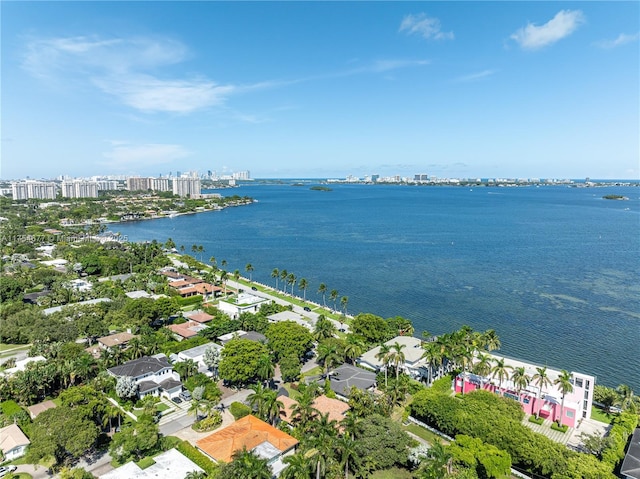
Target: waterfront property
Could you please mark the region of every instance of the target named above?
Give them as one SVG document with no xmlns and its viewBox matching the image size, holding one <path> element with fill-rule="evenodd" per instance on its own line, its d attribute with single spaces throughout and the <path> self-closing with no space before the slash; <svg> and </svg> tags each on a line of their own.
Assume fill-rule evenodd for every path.
<svg viewBox="0 0 640 479">
<path fill-rule="evenodd" d="M 307 321 L 303 317 L 303 316 L 293 311 L 287 310 L 267 316 L 268 321 L 271 323 L 275 323 L 285 321 L 291 321 L 296 323 L 310 330 L 313 330 L 313 326 Z"/>
<path fill-rule="evenodd" d="M 384 344 L 392 348 L 397 342 L 401 347 L 401 351 L 404 355 L 404 362 L 400 367 L 406 374 L 415 379 L 419 379 L 428 377 L 428 370 L 427 362 L 422 357 L 425 351 L 422 347 L 423 340 L 412 336 L 397 336 Z M 357 359 L 357 363 L 363 367 L 377 371 L 383 370 L 384 364 L 382 358 L 377 357 L 381 349 L 380 345 L 368 351 Z"/>
<path fill-rule="evenodd" d="M 158 354 L 151 357 L 147 356 L 137 359 L 129 361 L 121 365 L 107 369 L 108 373 L 117 378 L 124 376 L 132 377 L 138 385 L 138 396 L 142 398 L 148 395 L 164 395 L 170 398 L 177 397 L 182 390 L 182 385 L 179 375 L 173 371 L 173 367 L 169 362 L 164 354 Z"/>
<path fill-rule="evenodd" d="M 636 428 L 632 437 L 620 470 L 620 474 L 626 479 L 640 479 L 640 428 Z"/>
<path fill-rule="evenodd" d="M 242 339 L 265 343 L 267 337 L 260 333 L 253 331 L 247 332 L 243 330 L 238 330 L 221 336 L 217 338 L 223 346 L 224 345 L 234 339 Z"/>
<path fill-rule="evenodd" d="M 216 462 L 231 462 L 235 452 L 244 450 L 252 451 L 262 458 L 267 460 L 274 476 L 278 476 L 286 466 L 281 459 L 295 453 L 298 440 L 286 433 L 251 415 L 248 415 L 200 440 L 196 442 L 196 447 Z"/>
<path fill-rule="evenodd" d="M 502 356 L 490 355 L 493 360 L 503 361 L 507 370 L 501 381 L 497 373 L 485 376 L 469 373 L 461 373 L 455 378 L 454 387 L 456 393 L 465 393 L 478 389 L 488 390 L 520 402 L 527 415 L 537 414 L 541 417 L 553 421 L 558 421 L 569 427 L 576 427 L 581 419 L 591 417 L 591 409 L 596 377 L 571 371 L 570 379 L 572 390 L 564 395 L 564 402 L 562 392 L 556 382 L 562 374 L 560 370 L 545 368 L 548 381 L 545 385 L 535 378 L 541 366 Z M 511 378 L 514 368 L 524 368 L 525 374 L 529 379 L 528 384 L 519 387 Z"/>
<path fill-rule="evenodd" d="M 229 315 L 233 319 L 237 319 L 242 313 L 247 312 L 254 314 L 257 313 L 261 305 L 267 302 L 267 299 L 255 296 L 248 293 L 239 293 L 236 298 L 228 299 L 221 299 L 218 304 L 218 308 L 223 312 Z"/>
</svg>

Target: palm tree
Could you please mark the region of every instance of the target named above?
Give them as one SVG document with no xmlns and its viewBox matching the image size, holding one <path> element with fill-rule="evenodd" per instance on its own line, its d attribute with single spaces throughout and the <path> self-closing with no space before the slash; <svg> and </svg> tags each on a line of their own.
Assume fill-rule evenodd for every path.
<svg viewBox="0 0 640 479">
<path fill-rule="evenodd" d="M 318 290 L 318 293 L 322 295 L 323 301 L 323 305 L 326 309 L 326 297 L 327 287 L 325 283 L 320 283 Z"/>
<path fill-rule="evenodd" d="M 534 385 L 538 387 L 538 391 L 536 401 L 536 407 L 538 406 L 538 402 L 541 397 L 542 393 L 542 389 L 551 385 L 552 383 L 548 375 L 547 370 L 547 366 L 543 367 L 537 367 L 536 369 L 537 373 L 533 375 L 532 380 Z M 536 418 L 539 418 L 539 409 L 537 409 L 535 413 Z"/>
<path fill-rule="evenodd" d="M 144 355 L 144 350 L 141 343 L 140 339 L 134 336 L 129 342 L 127 348 L 127 352 L 130 359 L 138 359 Z"/>
<path fill-rule="evenodd" d="M 400 368 L 405 362 L 405 355 L 402 351 L 407 345 L 395 342 L 391 347 L 389 358 L 389 362 L 394 366 L 396 377 L 396 383 L 398 380 Z"/>
<path fill-rule="evenodd" d="M 385 344 L 380 344 L 378 354 L 377 352 L 375 356 L 378 360 L 382 362 L 382 368 L 384 368 L 385 376 L 385 389 L 388 384 L 388 380 L 387 373 L 389 361 L 389 356 L 391 349 L 389 345 Z"/>
<path fill-rule="evenodd" d="M 227 266 L 227 262 L 224 258 L 221 262 L 221 265 L 224 269 Z"/>
<path fill-rule="evenodd" d="M 277 399 L 277 391 L 271 390 L 267 390 L 265 394 L 264 408 L 265 420 L 269 422 L 274 426 L 276 425 L 277 421 L 283 413 L 284 405 L 281 401 Z"/>
<path fill-rule="evenodd" d="M 337 309 L 337 307 L 336 302 L 339 295 L 338 291 L 334 289 L 330 291 L 330 300 L 332 300 L 334 304 L 334 309 L 333 307 L 334 313 Z"/>
<path fill-rule="evenodd" d="M 210 263 L 213 270 L 215 271 L 217 268 L 216 258 L 213 256 L 212 255 L 209 259 L 209 263 Z"/>
<path fill-rule="evenodd" d="M 222 270 L 220 274 L 220 279 L 223 285 L 224 293 L 226 297 L 227 291 L 227 283 L 226 283 L 228 276 L 228 272 L 224 270 Z"/>
<path fill-rule="evenodd" d="M 286 457 L 282 460 L 288 466 L 281 472 L 280 478 L 285 479 L 311 479 L 311 474 L 310 465 L 308 460 L 303 453 L 299 452 Z"/>
<path fill-rule="evenodd" d="M 508 370 L 513 368 L 509 365 L 506 365 L 504 357 L 499 359 L 497 357 L 494 361 L 495 363 L 491 370 L 492 378 L 498 377 L 499 383 L 500 394 L 503 395 L 502 384 L 504 380 L 509 377 Z"/>
<path fill-rule="evenodd" d="M 205 251 L 203 245 L 198 245 L 197 247 L 197 251 L 200 255 L 200 260 L 202 263 L 202 256 Z"/>
<path fill-rule="evenodd" d="M 501 344 L 496 332 L 492 329 L 485 331 L 482 338 L 485 346 L 488 351 L 492 351 L 500 348 Z"/>
<path fill-rule="evenodd" d="M 300 395 L 297 400 L 297 404 L 294 405 L 292 409 L 292 422 L 298 426 L 304 431 L 308 431 L 309 424 L 319 413 L 313 406 L 316 397 L 314 388 L 307 386 Z"/>
<path fill-rule="evenodd" d="M 530 381 L 530 377 L 527 375 L 524 367 L 515 367 L 511 375 L 511 380 L 516 388 L 518 393 L 518 400 L 520 401 L 521 397 L 521 393 L 522 389 L 524 389 L 529 385 Z"/>
<path fill-rule="evenodd" d="M 325 339 L 330 338 L 335 336 L 336 330 L 335 325 L 328 319 L 323 315 L 319 315 L 314 328 L 314 339 L 319 342 Z"/>
<path fill-rule="evenodd" d="M 236 451 L 233 455 L 233 476 L 239 479 L 271 479 L 272 475 L 272 472 L 268 465 L 268 461 L 259 457 L 255 452 L 247 451 L 246 446 L 241 450 Z"/>
<path fill-rule="evenodd" d="M 359 335 L 351 334 L 347 335 L 346 342 L 344 350 L 345 354 L 345 358 L 348 359 L 351 364 L 355 364 L 355 359 L 359 357 L 364 353 L 365 349 L 365 345 L 363 340 Z"/>
<path fill-rule="evenodd" d="M 237 268 L 233 273 L 236 283 L 239 281 L 240 277 L 240 272 Z"/>
<path fill-rule="evenodd" d="M 474 373 L 480 375 L 478 376 L 487 377 L 491 372 L 491 364 L 492 360 L 491 355 L 480 352 L 477 356 L 477 362 L 473 365 L 472 370 Z"/>
<path fill-rule="evenodd" d="M 562 426 L 562 421 L 564 417 L 564 407 L 565 397 L 567 393 L 571 393 L 573 390 L 572 378 L 571 373 L 565 370 L 561 370 L 560 376 L 553 382 L 558 388 L 562 395 L 561 402 L 561 410 L 560 417 L 558 420 L 558 426 Z"/>
<path fill-rule="evenodd" d="M 620 384 L 615 390 L 619 397 L 620 405 L 621 409 L 625 411 L 636 412 L 638 408 L 638 397 L 634 395 L 634 392 L 631 387 L 625 384 Z"/>
<path fill-rule="evenodd" d="M 279 270 L 276 268 L 275 267 L 272 271 L 271 276 L 273 278 L 275 278 L 276 284 L 276 288 L 274 289 L 278 290 L 278 282 L 280 274 Z"/>
<path fill-rule="evenodd" d="M 253 392 L 247 396 L 247 400 L 249 404 L 256 412 L 259 417 L 265 417 L 264 411 L 267 399 L 267 393 L 270 391 L 264 387 L 260 382 L 256 384 L 251 386 L 250 388 Z"/>
<path fill-rule="evenodd" d="M 442 357 L 436 344 L 432 342 L 427 344 L 424 348 L 424 352 L 421 357 L 421 359 L 425 359 L 427 363 L 427 384 L 431 384 L 433 377 L 433 370 L 434 366 L 442 361 Z"/>
<path fill-rule="evenodd" d="M 343 357 L 338 350 L 337 346 L 332 342 L 323 342 L 318 345 L 317 351 L 318 361 L 322 364 L 325 375 L 335 366 L 341 363 L 343 359 Z"/>
<path fill-rule="evenodd" d="M 259 378 L 266 383 L 270 379 L 272 378 L 275 370 L 271 357 L 267 354 L 262 354 L 258 360 L 256 369 L 256 373 Z"/>
<path fill-rule="evenodd" d="M 190 471 L 185 475 L 184 479 L 207 479 L 208 475 L 204 472 L 194 471 Z"/>
<path fill-rule="evenodd" d="M 252 273 L 254 270 L 254 266 L 253 268 L 252 264 L 248 263 L 245 267 L 245 271 L 249 273 L 250 278 L 250 282 L 252 282 Z"/>
<path fill-rule="evenodd" d="M 306 279 L 305 278 L 301 278 L 298 283 L 298 287 L 303 293 L 303 301 L 307 302 L 306 301 L 306 290 L 308 287 L 308 283 Z"/>
<path fill-rule="evenodd" d="M 288 283 L 291 287 L 291 296 L 293 296 L 293 287 L 295 286 L 296 282 L 296 277 L 293 273 L 289 273 L 287 277 L 287 285 Z"/>
<path fill-rule="evenodd" d="M 282 280 L 283 286 L 283 290 L 286 294 L 286 287 L 288 275 L 289 274 L 286 269 L 284 269 L 280 271 L 280 279 Z"/>
<path fill-rule="evenodd" d="M 347 296 L 343 296 L 340 301 L 343 312 L 343 316 L 344 314 L 346 317 L 347 311 L 348 298 Z"/>
</svg>

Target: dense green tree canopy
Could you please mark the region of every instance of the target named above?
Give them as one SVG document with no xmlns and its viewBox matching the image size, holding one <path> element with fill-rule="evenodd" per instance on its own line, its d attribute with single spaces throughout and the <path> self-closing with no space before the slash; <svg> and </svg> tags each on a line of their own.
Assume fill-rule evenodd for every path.
<svg viewBox="0 0 640 479">
<path fill-rule="evenodd" d="M 268 353 L 266 346 L 258 342 L 244 339 L 234 339 L 226 343 L 222 351 L 222 357 L 219 367 L 219 374 L 221 378 L 233 383 L 237 383 L 244 384 L 253 381 L 257 376 L 258 364 L 260 357 Z"/>
<path fill-rule="evenodd" d="M 270 324 L 265 333 L 268 340 L 268 346 L 278 361 L 282 357 L 291 356 L 295 356 L 301 359 L 313 347 L 313 337 L 310 331 L 306 328 L 292 321 L 284 321 Z"/>
</svg>

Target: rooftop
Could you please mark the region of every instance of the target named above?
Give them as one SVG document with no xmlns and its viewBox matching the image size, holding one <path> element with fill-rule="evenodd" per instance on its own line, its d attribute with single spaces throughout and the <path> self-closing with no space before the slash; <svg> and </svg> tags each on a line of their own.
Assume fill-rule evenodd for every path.
<svg viewBox="0 0 640 479">
<path fill-rule="evenodd" d="M 127 344 L 130 340 L 136 336 L 128 332 L 123 332 L 115 334 L 99 338 L 97 341 L 101 344 L 106 347 L 111 347 L 123 345 Z"/>
<path fill-rule="evenodd" d="M 145 356 L 141 358 L 129 361 L 121 365 L 110 368 L 107 369 L 113 376 L 130 376 L 135 378 L 150 373 L 156 373 L 163 369 L 172 367 L 165 355 L 157 355 L 155 356 Z"/>
<path fill-rule="evenodd" d="M 619 473 L 627 478 L 640 479 L 640 428 L 637 428 L 632 436 L 628 449 Z"/>
<path fill-rule="evenodd" d="M 313 401 L 312 405 L 321 415 L 328 414 L 330 419 L 339 422 L 343 419 L 345 414 L 350 408 L 348 404 L 341 400 L 329 398 L 325 395 L 321 395 Z M 292 412 L 294 407 L 298 402 L 286 396 L 279 396 L 278 399 L 284 404 L 284 411 L 283 420 L 290 423 L 293 418 Z"/>
<path fill-rule="evenodd" d="M 282 453 L 296 446 L 299 442 L 288 434 L 275 428 L 253 416 L 249 415 L 242 418 L 228 426 L 200 440 L 196 444 L 199 449 L 217 461 L 231 462 L 233 453 L 244 448 L 251 451 L 260 446 L 257 452 L 274 452 L 271 448 L 264 445 L 265 442 Z"/>
<path fill-rule="evenodd" d="M 376 385 L 376 374 L 370 371 L 366 371 L 358 367 L 346 364 L 344 364 L 339 367 L 330 373 L 330 384 L 333 391 L 345 397 L 349 397 L 351 388 L 355 387 L 360 390 L 365 391 Z"/>
<path fill-rule="evenodd" d="M 15 424 L 12 424 L 8 426 L 0 429 L 0 449 L 5 454 L 15 448 L 21 446 L 25 446 L 30 444 L 30 441 L 22 431 L 19 426 Z"/>
<path fill-rule="evenodd" d="M 129 462 L 122 466 L 105 474 L 101 475 L 101 479 L 174 479 L 183 478 L 190 472 L 204 472 L 202 469 L 175 449 L 171 449 L 153 458 L 155 464 L 143 470 L 133 462 Z"/>
</svg>

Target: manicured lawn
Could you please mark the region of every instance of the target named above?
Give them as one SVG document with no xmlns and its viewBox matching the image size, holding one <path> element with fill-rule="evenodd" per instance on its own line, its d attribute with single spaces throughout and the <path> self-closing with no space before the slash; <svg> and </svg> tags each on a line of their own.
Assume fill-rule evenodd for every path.
<svg viewBox="0 0 640 479">
<path fill-rule="evenodd" d="M 410 432 L 432 444 L 438 441 L 442 442 L 444 444 L 449 444 L 446 440 L 426 429 L 416 424 L 413 423 L 403 427 L 406 431 Z"/>
<path fill-rule="evenodd" d="M 321 366 L 317 366 L 307 372 L 306 372 L 302 375 L 305 377 L 318 375 L 322 374 L 322 368 Z"/>
<path fill-rule="evenodd" d="M 397 468 L 393 468 L 384 470 L 377 471 L 370 476 L 371 479 L 410 479 L 414 476 L 408 470 Z"/>
<path fill-rule="evenodd" d="M 0 352 L 3 352 L 8 350 L 12 350 L 29 349 L 31 345 L 17 344 L 8 344 L 0 343 Z"/>
<path fill-rule="evenodd" d="M 287 391 L 291 399 L 295 400 L 298 398 L 299 394 L 300 393 L 291 387 L 291 383 L 285 383 L 283 386 Z"/>
<path fill-rule="evenodd" d="M 607 414 L 605 411 L 594 406 L 592 406 L 591 415 L 591 419 L 602 422 L 606 424 L 610 424 L 611 422 L 617 415 L 616 413 Z"/>
<path fill-rule="evenodd" d="M 161 402 L 156 405 L 156 409 L 158 412 L 162 412 L 166 410 L 170 409 L 170 407 L 164 403 Z"/>
</svg>

